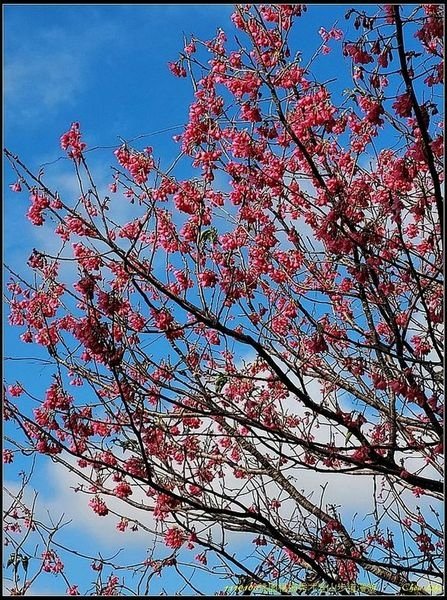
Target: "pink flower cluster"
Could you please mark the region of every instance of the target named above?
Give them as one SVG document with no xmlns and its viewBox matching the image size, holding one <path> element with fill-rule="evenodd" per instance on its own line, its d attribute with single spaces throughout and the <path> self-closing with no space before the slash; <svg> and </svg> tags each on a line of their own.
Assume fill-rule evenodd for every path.
<svg viewBox="0 0 447 600">
<path fill-rule="evenodd" d="M 105 516 L 107 515 L 109 511 L 104 501 L 97 496 L 96 496 L 89 501 L 89 505 L 95 513 L 99 515 L 100 516 Z"/>
<path fill-rule="evenodd" d="M 114 490 L 114 494 L 119 498 L 126 498 L 132 495 L 132 489 L 130 485 L 129 484 L 125 482 L 121 482 L 116 486 Z"/>
<path fill-rule="evenodd" d="M 168 339 L 174 339 L 178 338 L 183 337 L 183 330 L 176 328 L 175 324 L 174 319 L 171 314 L 167 309 L 155 310 L 157 309 L 151 309 L 151 314 L 153 318 L 155 326 L 165 332 Z"/>
<path fill-rule="evenodd" d="M 79 162 L 82 156 L 82 153 L 86 146 L 81 140 L 80 126 L 78 122 L 74 122 L 71 126 L 70 130 L 62 135 L 60 139 L 61 148 L 64 150 L 68 150 L 68 156 Z"/>
<path fill-rule="evenodd" d="M 120 165 L 128 170 L 136 183 L 140 185 L 146 183 L 148 176 L 154 165 L 153 159 L 147 154 L 134 151 L 130 149 L 125 144 L 115 151 L 115 155 Z"/>
<path fill-rule="evenodd" d="M 10 395 L 14 397 L 18 397 L 23 394 L 24 390 L 22 386 L 21 385 L 17 383 L 18 384 L 11 385 L 8 387 L 8 391 Z"/>
<path fill-rule="evenodd" d="M 182 546 L 185 541 L 185 534 L 177 527 L 172 527 L 166 531 L 164 538 L 166 546 L 174 549 L 178 549 Z"/>
<path fill-rule="evenodd" d="M 50 550 L 45 552 L 42 554 L 43 564 L 42 569 L 46 572 L 51 572 L 56 574 L 62 572 L 64 568 L 64 564 L 62 563 L 60 559 L 55 552 Z"/>
<path fill-rule="evenodd" d="M 361 64 L 367 64 L 373 62 L 374 59 L 372 57 L 361 45 L 349 43 L 345 45 L 344 50 L 344 54 L 351 57 L 354 63 Z"/>
<path fill-rule="evenodd" d="M 50 387 L 46 392 L 45 399 L 42 405 L 42 408 L 53 411 L 54 410 L 67 410 L 71 406 L 73 398 L 67 394 L 61 387 L 58 383 L 53 383 Z"/>
<path fill-rule="evenodd" d="M 44 219 L 42 214 L 44 210 L 50 206 L 50 202 L 47 197 L 43 195 L 38 193 L 37 191 L 33 191 L 30 198 L 32 205 L 28 208 L 27 216 L 31 223 L 37 226 L 43 225 Z"/>
<path fill-rule="evenodd" d="M 78 585 L 72 585 L 67 588 L 67 595 L 80 595 L 79 588 L 78 590 Z"/>
</svg>

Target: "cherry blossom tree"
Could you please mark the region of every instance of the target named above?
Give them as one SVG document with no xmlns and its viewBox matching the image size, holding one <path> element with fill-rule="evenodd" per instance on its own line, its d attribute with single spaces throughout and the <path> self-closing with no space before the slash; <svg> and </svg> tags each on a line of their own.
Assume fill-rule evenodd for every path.
<svg viewBox="0 0 447 600">
<path fill-rule="evenodd" d="M 320 30 L 321 43 L 309 61 L 300 53 L 304 5 L 238 5 L 227 28 L 208 41 L 188 37 L 178 59 L 168 65 L 174 76 L 190 80 L 193 96 L 187 123 L 178 137 L 179 157 L 165 167 L 154 149 L 125 142 L 114 152 L 108 191 L 101 188 L 89 163 L 88 134 L 75 122 L 60 140 L 80 187 L 76 199 L 56 192 L 49 177 L 36 173 L 9 149 L 4 153 L 18 176 L 11 189 L 29 195 L 28 219 L 37 227 L 49 227 L 60 240 L 60 251 L 54 255 L 34 249 L 29 257 L 30 278 L 11 270 L 7 296 L 11 324 L 20 328 L 22 342 L 42 347 L 54 369 L 43 398 L 18 382 L 5 382 L 4 415 L 17 432 L 7 438 L 3 460 L 10 464 L 17 453 L 49 457 L 77 477 L 79 496 L 99 518 L 130 536 L 136 529 L 152 533 L 156 543 L 138 565 L 120 566 L 105 557 L 83 556 L 105 575 L 89 593 L 61 564 L 55 534 L 62 524 L 33 521 L 33 508 L 17 493 L 5 521 L 13 575 L 10 593 L 22 594 L 33 587 L 31 574 L 51 570 L 66 578 L 68 594 L 149 594 L 152 577 L 174 570 L 188 582 L 188 593 L 201 593 L 191 574 L 207 572 L 222 593 L 293 593 L 313 586 L 353 593 L 364 585 L 389 593 L 423 593 L 427 583 L 442 581 L 442 525 L 438 504 L 442 497 L 442 323 L 443 133 L 441 117 L 443 17 L 441 5 L 390 5 L 347 10 L 345 34 L 340 25 Z M 369 507 L 353 520 L 336 500 L 339 486 L 348 486 L 354 498 L 364 486 L 371 491 Z M 27 550 L 22 536 L 41 538 L 40 552 Z M 123 205 L 134 214 L 129 221 L 119 220 Z M 138 586 L 131 584 L 130 573 L 139 573 Z M 75 275 L 64 279 L 67 263 Z M 327 79 L 316 77 L 325 66 Z"/>
</svg>

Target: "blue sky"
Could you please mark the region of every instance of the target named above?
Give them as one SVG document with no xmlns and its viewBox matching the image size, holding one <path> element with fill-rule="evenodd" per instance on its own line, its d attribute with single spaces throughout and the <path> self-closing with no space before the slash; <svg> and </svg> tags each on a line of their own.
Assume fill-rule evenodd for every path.
<svg viewBox="0 0 447 600">
<path fill-rule="evenodd" d="M 49 180 L 70 190 L 70 183 L 63 174 L 66 160 L 56 161 L 61 155 L 58 138 L 75 121 L 79 121 L 88 146 L 119 146 L 119 136 L 128 140 L 143 134 L 174 128 L 186 122 L 192 89 L 187 81 L 173 78 L 167 67 L 168 61 L 175 60 L 183 45 L 183 35 L 193 34 L 202 39 L 211 39 L 218 27 L 229 30 L 228 21 L 232 5 L 105 5 L 10 5 L 4 6 L 4 146 L 16 154 L 36 172 L 43 163 Z M 92 514 L 90 520 L 80 505 L 87 502 L 66 490 L 71 481 L 64 474 L 52 475 L 54 466 L 43 458 L 36 473 L 45 486 L 37 482 L 42 508 L 62 508 L 73 518 L 87 518 L 82 528 L 71 526 L 67 531 L 67 542 L 84 546 L 100 544 L 101 548 L 113 550 L 128 544 L 129 562 L 149 545 L 141 538 L 132 543 L 117 534 L 106 535 L 103 522 Z M 4 215 L 4 261 L 21 272 L 32 248 L 52 242 L 26 220 L 27 196 L 10 193 L 8 185 L 16 179 L 6 164 Z M 337 22 L 345 29 L 344 14 L 349 6 L 311 6 L 297 26 L 295 44 L 308 57 L 321 41 L 318 31 L 322 25 L 328 29 Z M 17 379 L 32 384 L 37 393 L 45 391 L 51 373 L 35 365 L 16 361 L 4 363 L 4 372 L 9 383 Z M 171 137 L 181 129 L 173 130 L 143 138 L 141 146 L 152 145 L 166 165 L 175 155 L 177 147 Z M 4 339 L 4 355 L 17 357 L 38 354 L 35 348 L 17 342 L 21 330 L 6 328 Z M 105 165 L 99 175 L 105 183 L 110 177 L 107 165 L 114 163 L 111 149 L 90 155 L 94 166 Z M 64 593 L 66 586 L 63 581 L 49 576 L 40 583 L 39 592 L 50 594 Z M 7 466 L 4 477 L 13 482 L 23 462 Z M 91 575 L 88 570 L 78 572 L 81 589 Z M 174 577 L 166 586 L 174 591 L 177 584 Z"/>
</svg>

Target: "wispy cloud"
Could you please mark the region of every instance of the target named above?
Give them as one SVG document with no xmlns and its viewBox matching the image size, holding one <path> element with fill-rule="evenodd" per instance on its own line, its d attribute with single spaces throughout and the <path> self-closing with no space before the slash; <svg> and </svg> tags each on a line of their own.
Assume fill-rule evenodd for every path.
<svg viewBox="0 0 447 600">
<path fill-rule="evenodd" d="M 6 45 L 4 64 L 4 87 L 5 109 L 7 120 L 11 123 L 47 118 L 52 111 L 61 106 L 74 104 L 78 95 L 83 91 L 94 72 L 94 66 L 100 62 L 102 51 L 105 45 L 113 40 L 117 33 L 115 23 L 99 23 L 94 19 L 81 32 L 68 28 L 53 27 L 46 30 L 38 27 L 32 37 L 17 36 L 17 40 Z"/>
<path fill-rule="evenodd" d="M 11 102 L 11 109 L 7 115 L 9 119 L 22 118 L 34 118 L 61 103 L 72 102 L 75 95 L 82 85 L 83 60 L 67 52 L 63 52 L 53 57 L 50 47 L 42 52 L 25 60 L 25 55 L 14 56 L 5 64 L 5 92 L 6 100 Z"/>
</svg>

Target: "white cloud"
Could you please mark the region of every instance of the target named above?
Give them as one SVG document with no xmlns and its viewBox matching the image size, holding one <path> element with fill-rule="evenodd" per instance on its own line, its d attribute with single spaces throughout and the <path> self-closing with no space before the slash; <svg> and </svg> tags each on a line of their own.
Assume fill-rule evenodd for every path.
<svg viewBox="0 0 447 600">
<path fill-rule="evenodd" d="M 51 497 L 48 493 L 49 487 L 42 495 L 41 502 L 45 504 L 45 509 L 56 518 L 63 512 L 65 516 L 64 520 L 71 520 L 78 534 L 83 533 L 108 550 L 112 548 L 129 547 L 145 547 L 151 542 L 151 536 L 145 531 L 140 529 L 135 532 L 124 533 L 117 530 L 116 525 L 119 519 L 112 514 L 102 517 L 95 514 L 88 503 L 93 496 L 74 491 L 82 481 L 80 477 L 59 463 L 48 463 L 46 470 L 48 479 L 51 483 Z M 143 510 L 129 506 L 116 497 L 100 495 L 105 501 L 109 509 L 125 516 L 130 519 L 143 519 L 145 526 L 154 528 L 155 522 L 151 512 L 143 512 Z M 134 492 L 130 499 L 144 504 L 144 494 Z"/>
<path fill-rule="evenodd" d="M 87 502 L 94 496 L 75 491 L 84 480 L 61 464 L 48 460 L 42 467 L 43 475 L 35 476 L 25 490 L 23 496 L 23 503 L 28 507 L 32 506 L 35 493 L 37 492 L 37 499 L 34 512 L 35 518 L 46 524 L 62 522 L 67 523 L 71 521 L 54 540 L 70 547 L 70 532 L 85 537 L 85 548 L 76 548 L 88 553 L 89 549 L 87 541 L 95 541 L 95 546 L 91 550 L 92 556 L 100 549 L 111 553 L 123 547 L 143 550 L 151 543 L 152 537 L 147 531 L 140 529 L 135 532 L 121 532 L 115 528 L 120 518 L 111 513 L 103 517 L 97 516 Z M 128 521 L 142 519 L 146 527 L 155 528 L 155 520 L 151 512 L 129 506 L 116 497 L 101 495 L 110 510 L 128 517 Z M 3 502 L 6 511 L 20 491 L 19 482 L 4 480 Z M 131 499 L 144 505 L 145 497 L 142 492 L 135 491 Z M 74 464 L 73 460 L 68 461 Z"/>
</svg>

